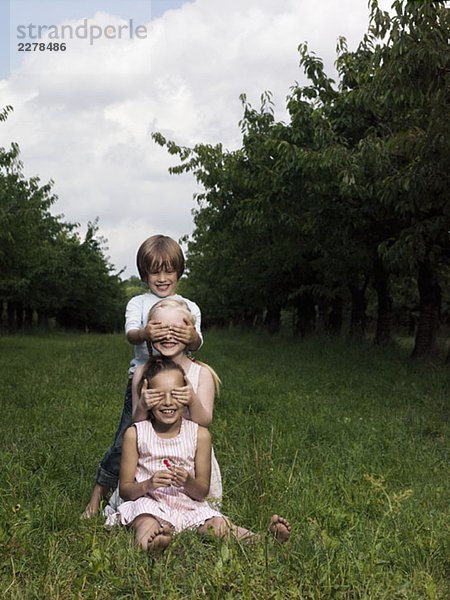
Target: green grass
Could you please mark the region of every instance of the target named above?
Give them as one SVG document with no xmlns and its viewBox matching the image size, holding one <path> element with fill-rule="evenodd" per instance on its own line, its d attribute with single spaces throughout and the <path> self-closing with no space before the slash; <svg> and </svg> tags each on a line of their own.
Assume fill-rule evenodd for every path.
<svg viewBox="0 0 450 600">
<path fill-rule="evenodd" d="M 223 379 L 223 393 L 217 403 L 212 433 L 224 481 L 224 510 L 235 522 L 256 530 L 264 529 L 273 511 L 288 517 L 294 528 L 289 544 L 279 548 L 267 540 L 253 547 L 201 539 L 193 533 L 180 534 L 160 561 L 135 550 L 132 533 L 119 528 L 106 532 L 101 516 L 88 522 L 78 519 L 89 496 L 97 462 L 110 443 L 120 415 L 130 349 L 122 336 L 61 335 L 0 338 L 0 396 L 2 421 L 0 455 L 0 593 L 6 598 L 165 598 L 346 599 L 449 598 L 448 561 L 448 401 L 450 390 L 448 368 L 436 365 L 414 365 L 407 360 L 407 350 L 393 348 L 382 351 L 368 346 L 348 346 L 342 341 L 314 340 L 302 342 L 286 338 L 227 332 L 208 332 L 200 357 L 215 367 Z"/>
</svg>

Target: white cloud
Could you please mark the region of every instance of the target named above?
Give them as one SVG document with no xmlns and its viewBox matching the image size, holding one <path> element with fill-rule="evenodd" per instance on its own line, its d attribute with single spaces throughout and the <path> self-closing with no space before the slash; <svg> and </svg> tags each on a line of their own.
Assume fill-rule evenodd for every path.
<svg viewBox="0 0 450 600">
<path fill-rule="evenodd" d="M 1 105 L 12 104 L 15 110 L 6 123 L 0 125 L 1 145 L 19 142 L 27 175 L 39 174 L 42 180 L 54 179 L 59 199 L 53 210 L 84 225 L 99 215 L 100 232 L 108 238 L 109 256 L 118 269 L 127 266 L 126 276 L 135 274 L 134 260 L 137 247 L 149 235 L 162 232 L 177 238 L 193 230 L 191 211 L 195 206 L 192 196 L 198 186 L 191 175 L 170 176 L 166 169 L 176 161 L 150 140 L 150 133 L 157 130 L 181 144 L 190 145 L 199 142 L 215 143 L 221 141 L 228 147 L 238 146 L 240 139 L 238 122 L 242 114 L 239 94 L 245 92 L 250 102 L 258 107 L 261 93 L 268 89 L 274 93 L 277 118 L 285 118 L 285 99 L 293 82 L 304 79 L 298 67 L 297 46 L 304 41 L 324 60 L 328 72 L 332 72 L 337 37 L 344 34 L 354 48 L 367 28 L 368 12 L 365 2 L 358 0 L 310 2 L 306 0 L 245 0 L 197 0 L 148 23 L 148 39 L 97 40 L 92 47 L 86 40 L 71 40 L 65 53 L 30 53 L 17 71 L 0 83 Z M 118 26 L 125 21 L 111 15 L 97 13 L 92 24 Z"/>
</svg>

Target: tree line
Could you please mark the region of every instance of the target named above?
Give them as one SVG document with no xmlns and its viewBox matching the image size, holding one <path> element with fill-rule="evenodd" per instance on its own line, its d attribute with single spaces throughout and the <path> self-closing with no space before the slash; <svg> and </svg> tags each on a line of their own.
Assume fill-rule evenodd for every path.
<svg viewBox="0 0 450 600">
<path fill-rule="evenodd" d="M 49 210 L 58 198 L 52 191 L 53 181 L 42 185 L 38 177 L 26 178 L 23 173 L 19 147 L 14 142 L 9 149 L 0 148 L 0 328 L 2 332 L 12 332 L 32 329 L 38 327 L 47 328 L 51 321 L 61 328 L 101 332 L 110 332 L 122 328 L 124 307 L 126 301 L 124 284 L 104 254 L 104 239 L 99 236 L 97 219 L 89 223 L 84 238 L 79 237 L 77 224 L 64 221 L 61 215 L 53 215 Z M 0 121 L 4 121 L 13 108 L 8 106 L 0 110 Z"/>
<path fill-rule="evenodd" d="M 185 288 L 201 305 L 207 322 L 218 325 L 263 323 L 271 333 L 279 330 L 283 315 L 290 314 L 294 331 L 302 336 L 318 329 L 339 334 L 348 319 L 350 336 L 360 338 L 366 333 L 368 313 L 375 316 L 375 344 L 389 343 L 396 322 L 415 332 L 414 358 L 434 353 L 438 329 L 443 320 L 449 325 L 450 257 L 450 205 L 449 201 L 450 149 L 449 105 L 450 97 L 449 13 L 443 1 L 394 1 L 391 12 L 381 11 L 376 0 L 371 0 L 369 29 L 354 52 L 349 51 L 344 37 L 338 40 L 336 67 L 339 78 L 337 83 L 325 73 L 322 60 L 303 44 L 299 47 L 300 63 L 307 77 L 308 85 L 293 84 L 287 100 L 288 123 L 275 120 L 271 92 L 262 94 L 260 109 L 254 109 L 243 94 L 242 147 L 229 152 L 220 144 L 182 147 L 154 132 L 153 139 L 181 161 L 169 170 L 173 173 L 192 172 L 203 189 L 197 196 L 198 206 L 194 213 L 195 230 L 187 241 L 189 275 Z"/>
</svg>

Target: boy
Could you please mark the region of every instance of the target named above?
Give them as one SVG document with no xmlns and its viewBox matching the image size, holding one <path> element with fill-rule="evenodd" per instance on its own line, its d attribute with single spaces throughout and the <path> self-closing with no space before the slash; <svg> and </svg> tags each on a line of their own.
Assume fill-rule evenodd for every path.
<svg viewBox="0 0 450 600">
<path fill-rule="evenodd" d="M 124 406 L 120 423 L 116 432 L 113 444 L 104 456 L 97 469 L 96 482 L 89 502 L 82 515 L 83 518 L 89 518 L 98 512 L 101 501 L 118 483 L 123 434 L 132 422 L 131 382 L 134 371 L 138 365 L 145 363 L 149 355 L 147 343 L 160 341 L 170 334 L 193 351 L 197 350 L 202 344 L 200 309 L 196 304 L 176 293 L 177 284 L 184 271 L 184 257 L 180 245 L 169 237 L 161 235 L 153 235 L 142 243 L 137 254 L 137 266 L 141 278 L 149 287 L 149 292 L 134 297 L 127 303 L 125 330 L 128 341 L 134 345 L 134 355 L 128 373 L 128 381 L 124 401 Z M 184 300 L 195 317 L 195 325 L 164 326 L 158 321 L 147 322 L 149 310 L 158 300 L 170 297 Z"/>
</svg>

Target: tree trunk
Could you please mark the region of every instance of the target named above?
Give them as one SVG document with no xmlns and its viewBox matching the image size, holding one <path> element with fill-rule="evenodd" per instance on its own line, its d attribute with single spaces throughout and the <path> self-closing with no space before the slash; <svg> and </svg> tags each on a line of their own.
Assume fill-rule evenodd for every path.
<svg viewBox="0 0 450 600">
<path fill-rule="evenodd" d="M 16 320 L 16 326 L 18 331 L 22 330 L 23 328 L 24 312 L 23 304 L 20 302 L 16 302 L 15 304 Z"/>
<path fill-rule="evenodd" d="M 409 316 L 408 323 L 408 335 L 411 337 L 415 335 L 416 327 L 416 321 L 414 315 L 410 314 Z"/>
<path fill-rule="evenodd" d="M 253 329 L 253 325 L 255 317 L 255 314 L 252 312 L 247 312 L 243 314 L 242 314 L 240 318 L 240 322 L 241 330 L 244 331 L 249 331 Z"/>
<path fill-rule="evenodd" d="M 391 340 L 391 334 L 393 318 L 392 299 L 389 292 L 389 277 L 387 272 L 379 258 L 376 258 L 374 266 L 374 285 L 377 295 L 377 317 L 376 332 L 374 341 L 375 345 L 387 345 Z"/>
<path fill-rule="evenodd" d="M 264 325 L 264 318 L 263 311 L 257 311 L 255 315 L 254 322 L 253 324 L 254 328 Z"/>
<path fill-rule="evenodd" d="M 24 319 L 24 325 L 25 329 L 30 330 L 32 329 L 33 321 L 33 314 L 34 312 L 32 308 L 28 307 L 25 308 Z"/>
<path fill-rule="evenodd" d="M 273 306 L 267 308 L 267 311 L 264 320 L 264 325 L 266 326 L 267 330 L 270 334 L 274 334 L 279 332 L 281 324 L 281 306 L 277 305 Z"/>
<path fill-rule="evenodd" d="M 44 313 L 38 310 L 37 317 L 38 326 L 43 329 L 48 329 L 48 316 Z"/>
<path fill-rule="evenodd" d="M 311 294 L 307 292 L 301 295 L 296 301 L 296 318 L 294 326 L 294 335 L 300 335 L 302 338 L 310 334 L 314 331 L 316 320 L 316 311 L 315 302 Z"/>
<path fill-rule="evenodd" d="M 348 285 L 351 295 L 351 311 L 350 334 L 351 339 L 362 340 L 365 333 L 367 319 L 366 314 L 367 303 L 366 296 L 366 290 L 368 282 L 368 277 L 362 287 L 352 284 Z"/>
<path fill-rule="evenodd" d="M 414 348 L 411 357 L 416 358 L 430 356 L 436 350 L 436 338 L 439 325 L 441 298 L 441 290 L 437 280 L 436 275 L 427 260 L 419 265 L 418 286 L 420 301 L 419 310 L 420 310 Z"/>
<path fill-rule="evenodd" d="M 329 300 L 323 297 L 319 297 L 317 301 L 317 311 L 316 326 L 316 330 L 319 334 L 323 334 L 327 331 L 328 317 L 329 308 L 330 304 Z"/>
<path fill-rule="evenodd" d="M 14 304 L 12 301 L 8 301 L 7 304 L 7 330 L 10 332 L 14 332 L 16 327 L 15 318 L 16 313 Z"/>
<path fill-rule="evenodd" d="M 331 305 L 331 309 L 329 314 L 327 328 L 327 333 L 334 335 L 340 335 L 342 329 L 343 319 L 343 301 L 340 296 L 336 296 L 332 301 Z"/>
</svg>

